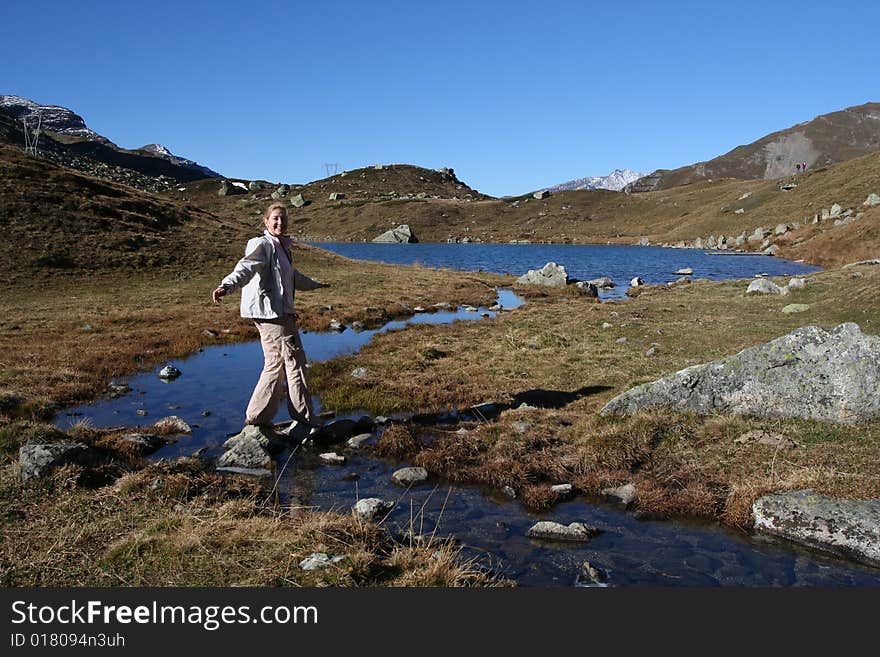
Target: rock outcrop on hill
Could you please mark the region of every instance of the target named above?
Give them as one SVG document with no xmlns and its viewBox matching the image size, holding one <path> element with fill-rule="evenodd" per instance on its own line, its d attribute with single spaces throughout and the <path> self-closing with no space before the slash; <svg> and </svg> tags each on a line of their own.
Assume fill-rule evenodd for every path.
<svg viewBox="0 0 880 657">
<path fill-rule="evenodd" d="M 725 154 L 710 160 L 671 170 L 660 169 L 637 180 L 626 187 L 626 191 L 639 192 L 663 189 L 707 179 L 729 178 L 750 179 L 771 179 L 796 173 L 802 163 L 806 162 L 808 170 L 861 156 L 880 149 L 880 103 L 867 103 L 819 116 L 814 119 L 768 135 L 750 144 L 739 146 Z"/>
<path fill-rule="evenodd" d="M 719 412 L 774 418 L 794 417 L 850 424 L 880 418 L 880 337 L 865 335 L 855 323 L 847 323 L 830 330 L 808 325 L 767 343 L 749 348 L 731 357 L 706 364 L 690 367 L 652 382 L 638 386 L 614 398 L 599 412 L 603 415 L 632 413 L 652 407 L 668 407 L 704 414 Z"/>
</svg>

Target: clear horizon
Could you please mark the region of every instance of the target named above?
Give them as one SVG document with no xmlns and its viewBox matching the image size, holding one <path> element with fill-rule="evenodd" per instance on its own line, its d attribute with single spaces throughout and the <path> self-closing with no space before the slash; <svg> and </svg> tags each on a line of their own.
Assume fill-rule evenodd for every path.
<svg viewBox="0 0 880 657">
<path fill-rule="evenodd" d="M 328 7 L 305 3 L 257 2 L 245 7 L 227 2 L 175 4 L 162 0 L 146 6 L 98 0 L 85 7 L 36 0 L 7 7 L 0 51 L 9 63 L 0 92 L 70 109 L 82 116 L 89 127 L 125 149 L 157 143 L 230 177 L 301 183 L 325 177 L 328 162 L 346 171 L 379 163 L 454 168 L 460 179 L 481 192 L 495 196 L 513 195 L 626 168 L 645 173 L 708 160 L 771 133 L 847 107 L 876 100 L 874 30 L 880 18 L 880 7 L 852 2 L 759 3 L 748 0 L 729 7 L 692 2 L 605 4 L 564 2 L 542 3 L 450 2 L 422 7 L 395 1 L 372 5 L 343 1 Z"/>
</svg>

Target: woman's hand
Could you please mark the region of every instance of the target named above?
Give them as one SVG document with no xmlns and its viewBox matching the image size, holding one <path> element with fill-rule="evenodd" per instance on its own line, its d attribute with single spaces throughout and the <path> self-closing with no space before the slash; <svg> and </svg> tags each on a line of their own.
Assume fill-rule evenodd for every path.
<svg viewBox="0 0 880 657">
<path fill-rule="evenodd" d="M 220 298 L 226 295 L 227 291 L 225 287 L 222 285 L 216 288 L 212 293 L 212 300 L 214 304 L 220 304 Z"/>
</svg>

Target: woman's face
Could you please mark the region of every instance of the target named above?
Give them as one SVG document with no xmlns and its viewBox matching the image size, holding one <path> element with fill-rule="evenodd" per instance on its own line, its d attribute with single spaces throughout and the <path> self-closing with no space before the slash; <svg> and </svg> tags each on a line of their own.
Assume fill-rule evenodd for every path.
<svg viewBox="0 0 880 657">
<path fill-rule="evenodd" d="M 272 236 L 279 237 L 287 233 L 287 226 L 288 222 L 287 218 L 281 209 L 275 208 L 264 221 L 267 230 Z"/>
</svg>

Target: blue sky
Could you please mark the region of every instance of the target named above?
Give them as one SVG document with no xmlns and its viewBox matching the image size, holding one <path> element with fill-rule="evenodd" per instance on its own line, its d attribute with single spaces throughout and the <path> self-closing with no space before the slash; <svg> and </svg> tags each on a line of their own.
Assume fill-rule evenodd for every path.
<svg viewBox="0 0 880 657">
<path fill-rule="evenodd" d="M 300 183 L 324 177 L 324 163 L 333 162 L 348 170 L 377 163 L 408 163 L 431 168 L 454 167 L 459 178 L 485 194 L 517 194 L 573 179 L 626 167 L 645 172 L 703 161 L 772 132 L 835 110 L 879 99 L 877 29 L 880 19 L 877 2 L 616 2 L 397 2 L 225 2 L 51 2 L 4 2 L 0 49 L 4 64 L 0 92 L 73 108 L 95 130 L 128 149 L 156 142 L 229 176 Z"/>
</svg>

